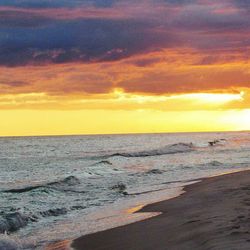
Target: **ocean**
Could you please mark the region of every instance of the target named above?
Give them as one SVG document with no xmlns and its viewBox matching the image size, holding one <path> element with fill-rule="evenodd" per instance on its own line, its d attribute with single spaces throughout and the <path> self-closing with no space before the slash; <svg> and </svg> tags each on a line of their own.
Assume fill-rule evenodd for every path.
<svg viewBox="0 0 250 250">
<path fill-rule="evenodd" d="M 250 132 L 219 132 L 217 133 L 193 133 L 102 135 L 30 137 L 0 137 L 0 242 L 9 242 L 10 246 L 15 243 L 21 249 L 42 249 L 46 245 L 57 240 L 72 239 L 82 235 L 121 225 L 146 218 L 155 214 L 132 214 L 133 208 L 142 206 L 146 204 L 170 198 L 180 194 L 184 185 L 197 181 L 202 178 L 250 168 Z"/>
</svg>

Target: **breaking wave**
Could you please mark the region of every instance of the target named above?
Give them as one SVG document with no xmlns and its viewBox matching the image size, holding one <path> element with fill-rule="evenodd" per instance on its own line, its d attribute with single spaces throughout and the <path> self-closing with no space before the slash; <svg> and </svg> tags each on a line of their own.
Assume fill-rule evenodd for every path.
<svg viewBox="0 0 250 250">
<path fill-rule="evenodd" d="M 105 160 L 101 161 L 100 161 L 92 165 L 94 166 L 102 164 L 104 165 L 108 165 L 112 166 L 113 165 L 110 161 Z"/>
<path fill-rule="evenodd" d="M 66 208 L 58 208 L 54 209 L 50 209 L 45 211 L 40 212 L 39 214 L 43 217 L 58 216 L 63 215 L 68 213 L 66 212 L 68 212 Z"/>
<path fill-rule="evenodd" d="M 169 154 L 173 154 L 190 152 L 195 150 L 195 145 L 194 147 L 193 143 L 178 143 L 176 144 L 168 145 L 161 148 L 156 149 L 152 150 L 143 151 L 127 153 L 128 152 L 120 153 L 116 153 L 109 155 L 103 158 L 108 158 L 117 156 L 126 157 L 143 157 L 156 156 Z"/>
<path fill-rule="evenodd" d="M 69 211 L 85 209 L 85 207 L 83 206 L 73 206 L 69 208 L 62 207 L 64 208 L 55 208 L 44 211 L 36 212 L 38 213 L 26 215 L 19 212 L 5 213 L 1 214 L 0 217 L 0 234 L 15 232 L 24 227 L 28 225 L 28 223 L 33 222 L 38 222 L 41 218 L 48 217 L 56 217 L 58 216 L 67 214 Z M 1 238 L 0 240 L 0 249 L 4 249 L 5 248 L 1 248 Z"/>
<path fill-rule="evenodd" d="M 36 189 L 43 188 L 48 188 L 57 190 L 62 191 L 81 192 L 81 193 L 84 191 L 77 191 L 72 189 L 71 187 L 80 184 L 80 180 L 74 176 L 69 176 L 65 178 L 65 179 L 53 182 L 51 182 L 39 185 L 30 186 L 19 188 L 4 190 L 1 192 L 10 193 L 23 193 L 31 191 Z"/>
<path fill-rule="evenodd" d="M 0 233 L 10 232 L 14 232 L 21 228 L 26 226 L 27 225 L 29 220 L 28 217 L 18 212 L 13 212 L 15 213 L 3 214 L 0 218 Z M 2 249 L 1 247 L 0 249 Z"/>
</svg>

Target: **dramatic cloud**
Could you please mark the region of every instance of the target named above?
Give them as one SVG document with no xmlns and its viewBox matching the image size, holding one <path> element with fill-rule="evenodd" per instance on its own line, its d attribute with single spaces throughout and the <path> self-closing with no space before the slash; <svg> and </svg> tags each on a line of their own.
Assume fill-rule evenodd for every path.
<svg viewBox="0 0 250 250">
<path fill-rule="evenodd" d="M 132 95 L 158 96 L 163 95 L 168 96 L 189 93 L 240 93 L 243 89 L 248 94 L 250 86 L 250 60 L 249 56 L 250 42 L 250 21 L 249 16 L 250 4 L 246 1 L 227 0 L 219 1 L 183 0 L 134 0 L 74 0 L 70 1 L 58 0 L 51 1 L 47 0 L 5 0 L 0 2 L 0 96 L 5 103 L 9 96 L 18 96 L 17 100 L 24 100 L 19 96 L 28 95 L 28 99 L 37 95 L 51 106 L 59 102 L 62 106 L 62 99 L 75 98 L 80 100 L 81 98 L 114 99 L 113 94 L 117 89 Z M 239 107 L 247 106 L 249 102 L 241 102 L 233 105 Z M 124 103 L 118 107 L 126 108 Z M 131 108 L 135 105 L 126 104 Z"/>
<path fill-rule="evenodd" d="M 250 62 L 239 54 L 233 57 L 228 54 L 218 55 L 215 60 L 212 56 L 199 54 L 197 51 L 189 50 L 182 50 L 178 52 L 174 50 L 163 50 L 165 51 L 154 52 L 114 62 L 108 62 L 84 64 L 75 63 L 67 64 L 62 64 L 42 66 L 35 66 L 0 68 L 0 93 L 5 94 L 46 93 L 52 95 L 87 94 L 94 94 L 111 93 L 115 89 L 123 89 L 125 92 L 150 95 L 150 94 L 159 95 L 177 94 L 203 92 L 241 92 L 240 88 L 249 88 L 250 71 L 249 70 Z"/>
<path fill-rule="evenodd" d="M 98 7 L 111 7 L 114 2 L 118 2 L 120 0 L 70 0 L 72 1 L 64 0 L 52 0 L 54 1 L 48 0 L 38 0 L 40 1 L 34 0 L 3 0 L 1 3 L 2 6 L 12 6 L 16 7 L 33 8 L 43 9 L 44 8 L 54 8 L 65 7 L 69 7 L 73 8 L 74 7 L 87 6 L 92 5 Z"/>
<path fill-rule="evenodd" d="M 186 47 L 203 50 L 232 49 L 242 49 L 250 45 L 250 40 L 246 35 L 250 30 L 250 22 L 248 16 L 243 7 L 244 1 L 240 5 L 233 2 L 224 2 L 216 3 L 212 1 L 158 1 L 106 1 L 72 1 L 69 5 L 67 1 L 45 1 L 38 4 L 34 1 L 21 1 L 13 2 L 7 1 L 0 5 L 0 25 L 1 29 L 0 36 L 0 65 L 10 66 L 29 65 L 38 65 L 77 62 L 113 61 L 150 51 L 156 51 L 161 49 Z"/>
</svg>

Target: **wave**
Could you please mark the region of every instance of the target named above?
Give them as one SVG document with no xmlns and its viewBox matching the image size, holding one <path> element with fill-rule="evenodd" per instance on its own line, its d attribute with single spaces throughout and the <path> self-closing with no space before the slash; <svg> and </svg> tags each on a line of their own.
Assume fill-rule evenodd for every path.
<svg viewBox="0 0 250 250">
<path fill-rule="evenodd" d="M 29 220 L 30 219 L 26 216 L 18 212 L 13 212 L 15 213 L 4 214 L 1 216 L 0 221 L 0 233 L 10 232 L 14 232 L 21 228 L 26 226 L 28 224 Z M 1 247 L 0 249 L 2 249 Z"/>
<path fill-rule="evenodd" d="M 81 183 L 80 181 L 77 177 L 73 176 L 69 176 L 65 178 L 65 179 L 54 182 L 49 183 L 45 186 L 61 191 L 66 191 L 84 193 L 84 191 L 78 191 L 71 188 L 78 185 Z"/>
<path fill-rule="evenodd" d="M 81 210 L 86 208 L 86 207 L 78 205 L 79 206 L 73 206 L 68 208 L 62 207 L 64 208 L 55 208 L 43 211 L 38 212 L 34 214 L 25 215 L 19 212 L 6 213 L 2 213 L 0 216 L 0 234 L 9 233 L 15 232 L 24 227 L 28 225 L 28 223 L 33 222 L 38 222 L 41 218 L 48 217 L 56 217 L 58 216 L 67 214 L 70 210 Z M 4 249 L 6 248 L 1 248 L 1 238 L 0 240 L 0 249 Z"/>
<path fill-rule="evenodd" d="M 113 165 L 110 161 L 104 160 L 103 161 L 99 161 L 99 162 L 93 164 L 93 166 L 100 165 L 100 164 L 107 165 L 111 165 L 109 166 Z"/>
<path fill-rule="evenodd" d="M 69 176 L 61 180 L 54 182 L 48 183 L 48 185 L 68 185 L 72 186 L 75 185 L 80 184 L 80 181 L 77 177 L 73 176 Z"/>
<path fill-rule="evenodd" d="M 81 210 L 86 208 L 85 206 L 77 205 L 67 208 L 65 207 L 59 208 L 55 208 L 43 211 L 38 212 L 37 215 L 29 216 L 32 218 L 36 218 L 36 221 L 39 220 L 40 217 L 56 217 L 58 216 L 67 214 L 70 211 L 77 210 Z"/>
<path fill-rule="evenodd" d="M 150 150 L 136 152 L 126 153 L 128 152 L 120 153 L 115 153 L 110 155 L 104 156 L 104 158 L 108 158 L 117 156 L 124 157 L 146 157 L 163 155 L 170 154 L 185 153 L 190 152 L 195 150 L 195 145 L 194 147 L 193 143 L 178 143 L 176 144 L 168 145 L 161 148 Z"/>
<path fill-rule="evenodd" d="M 127 191 L 124 191 L 128 188 L 127 187 L 124 183 L 117 183 L 117 184 L 109 188 L 112 190 L 114 190 L 121 194 L 126 195 L 128 194 Z"/>
<path fill-rule="evenodd" d="M 0 238 L 0 249 L 5 250 L 18 250 L 22 249 L 20 245 L 18 244 L 13 240 L 9 239 L 7 237 L 5 238 Z"/>
<path fill-rule="evenodd" d="M 75 186 L 81 183 L 79 179 L 74 176 L 69 176 L 61 180 L 38 185 L 28 186 L 25 187 L 12 189 L 4 190 L 1 192 L 10 193 L 23 193 L 31 191 L 42 188 L 51 189 L 53 189 L 66 192 L 68 191 L 71 192 L 84 193 L 84 191 L 79 191 L 72 189 L 72 186 Z"/>
<path fill-rule="evenodd" d="M 224 164 L 218 161 L 212 161 L 207 164 L 211 166 L 216 166 L 214 167 L 218 166 L 222 166 Z"/>
<path fill-rule="evenodd" d="M 165 172 L 165 171 L 158 169 L 152 169 L 148 171 L 147 170 L 146 174 L 161 174 Z"/>
<path fill-rule="evenodd" d="M 92 166 L 101 164 L 112 165 L 112 163 L 106 160 L 106 159 L 114 157 L 125 157 L 129 158 L 136 157 L 144 157 L 157 156 L 171 154 L 186 153 L 194 151 L 198 149 L 210 148 L 211 147 L 224 146 L 228 140 L 224 139 L 217 139 L 210 141 L 206 141 L 202 143 L 196 144 L 192 143 L 184 143 L 182 142 L 174 144 L 167 145 L 160 148 L 149 150 L 130 152 L 116 152 L 111 154 L 103 155 L 99 155 L 88 157 L 86 157 L 92 160 L 97 160 L 104 159 L 100 161 L 99 161 Z"/>
<path fill-rule="evenodd" d="M 55 209 L 51 209 L 44 211 L 38 213 L 43 217 L 59 216 L 62 215 L 67 214 L 67 212 L 68 212 L 66 208 L 57 208 Z"/>
</svg>

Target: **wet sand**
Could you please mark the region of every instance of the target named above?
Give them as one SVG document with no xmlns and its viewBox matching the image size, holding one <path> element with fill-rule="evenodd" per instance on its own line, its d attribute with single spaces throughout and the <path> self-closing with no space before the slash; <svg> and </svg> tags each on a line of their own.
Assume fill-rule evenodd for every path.
<svg viewBox="0 0 250 250">
<path fill-rule="evenodd" d="M 60 241 L 53 243 L 52 243 L 47 246 L 46 246 L 44 250 L 69 250 L 71 249 L 70 245 L 71 241 L 69 240 L 63 240 L 65 241 Z"/>
<path fill-rule="evenodd" d="M 232 249 L 236 250 L 245 249 L 250 249 L 250 171 L 244 171 L 205 179 L 200 182 L 184 187 L 185 193 L 173 199 L 148 205 L 138 212 L 161 212 L 161 214 L 155 217 L 131 224 L 92 234 L 81 237 L 72 242 L 71 247 L 78 250 L 99 249 L 118 250 L 139 249 L 152 250 L 159 249 L 183 250 L 198 249 Z"/>
</svg>

